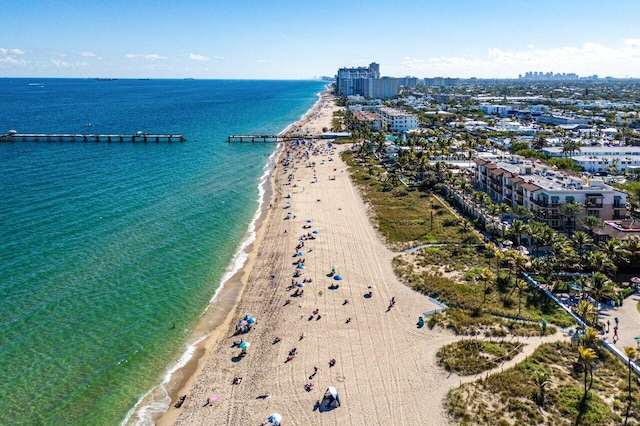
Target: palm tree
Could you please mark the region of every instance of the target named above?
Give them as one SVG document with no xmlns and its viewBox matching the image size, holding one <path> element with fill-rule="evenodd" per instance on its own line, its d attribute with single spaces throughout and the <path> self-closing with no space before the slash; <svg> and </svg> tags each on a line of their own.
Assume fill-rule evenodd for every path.
<svg viewBox="0 0 640 426">
<path fill-rule="evenodd" d="M 528 245 L 529 248 L 536 248 L 538 240 L 539 235 L 542 229 L 542 223 L 533 221 L 535 222 L 526 223 L 524 231 L 525 235 L 527 235 Z M 537 256 L 536 250 L 534 252 Z"/>
<path fill-rule="evenodd" d="M 574 310 L 577 315 L 584 320 L 587 324 L 592 322 L 596 311 L 594 306 L 586 300 L 580 300 Z"/>
<path fill-rule="evenodd" d="M 606 243 L 602 243 L 600 246 L 602 250 L 614 264 L 616 267 L 624 263 L 629 263 L 631 256 L 631 251 L 625 248 L 625 244 L 621 241 L 617 239 L 609 239 Z"/>
<path fill-rule="evenodd" d="M 594 360 L 598 358 L 595 352 L 592 348 L 586 348 L 580 345 L 578 349 L 579 353 L 579 361 L 583 367 L 584 373 L 584 393 L 582 398 L 582 402 L 585 403 L 587 399 L 588 393 L 591 388 L 593 381 L 593 364 Z M 587 385 L 588 381 L 586 380 L 590 377 L 589 385 Z"/>
<path fill-rule="evenodd" d="M 576 202 L 568 202 L 559 206 L 558 211 L 559 215 L 566 218 L 566 229 L 568 234 L 570 235 L 572 230 L 575 228 L 575 217 L 579 215 L 583 212 L 584 208 L 582 205 Z"/>
<path fill-rule="evenodd" d="M 482 268 L 476 277 L 483 285 L 483 305 L 486 301 L 487 288 L 487 284 L 492 281 L 493 281 L 494 277 L 494 275 L 490 269 L 486 268 Z"/>
<path fill-rule="evenodd" d="M 595 238 L 595 229 L 602 229 L 604 226 L 604 222 L 601 218 L 594 216 L 587 215 L 580 220 L 582 226 L 589 231 L 590 238 Z"/>
<path fill-rule="evenodd" d="M 525 227 L 526 225 L 521 220 L 517 219 L 513 221 L 510 231 L 510 234 L 516 237 L 516 240 L 517 246 L 521 246 L 521 237 L 523 233 L 525 233 L 526 228 Z"/>
<path fill-rule="evenodd" d="M 575 152 L 580 150 L 580 145 L 577 141 L 570 139 L 564 139 L 562 142 L 562 152 L 565 156 L 569 156 Z"/>
<path fill-rule="evenodd" d="M 607 299 L 611 300 L 617 298 L 614 290 L 613 283 L 606 275 L 600 272 L 595 272 L 591 278 L 591 292 L 593 297 L 599 302 Z"/>
<path fill-rule="evenodd" d="M 518 317 L 520 317 L 521 311 L 521 296 L 523 291 L 527 289 L 527 285 L 526 281 L 521 281 L 517 284 L 518 292 Z"/>
<path fill-rule="evenodd" d="M 542 135 L 537 135 L 539 136 L 535 137 L 531 143 L 531 148 L 535 149 L 536 150 L 540 150 L 546 146 L 547 146 L 547 142 L 546 138 Z"/>
<path fill-rule="evenodd" d="M 587 253 L 586 259 L 586 265 L 590 271 L 591 270 L 596 271 L 604 273 L 609 273 L 613 272 L 615 276 L 615 274 L 617 267 L 615 264 L 605 252 L 601 251 L 592 251 Z"/>
<path fill-rule="evenodd" d="M 598 334 L 594 327 L 588 327 L 587 328 L 583 337 L 583 344 L 585 347 L 592 348 L 595 350 L 595 343 L 597 342 L 598 338 Z"/>
<path fill-rule="evenodd" d="M 512 214 L 516 216 L 517 218 L 525 221 L 532 216 L 532 214 L 531 210 L 526 207 L 521 205 L 516 205 L 512 210 Z"/>
<path fill-rule="evenodd" d="M 584 232 L 580 231 L 576 231 L 571 238 L 571 243 L 574 248 L 580 257 L 580 265 L 583 269 L 585 265 L 586 254 L 589 248 L 592 246 L 593 242 L 592 238 Z"/>
<path fill-rule="evenodd" d="M 520 272 L 524 271 L 526 265 L 528 260 L 528 258 L 524 255 L 518 251 L 514 250 L 508 250 L 507 254 L 510 265 L 514 267 L 515 271 L 515 283 L 518 288 L 518 277 Z"/>
</svg>

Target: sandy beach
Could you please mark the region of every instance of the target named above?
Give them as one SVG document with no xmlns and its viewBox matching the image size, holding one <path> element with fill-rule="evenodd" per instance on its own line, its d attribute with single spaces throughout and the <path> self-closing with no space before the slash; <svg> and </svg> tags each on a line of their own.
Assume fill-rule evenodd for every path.
<svg viewBox="0 0 640 426">
<path fill-rule="evenodd" d="M 379 424 L 412 425 L 422 424 L 439 425 L 448 423 L 441 403 L 448 390 L 461 383 L 460 377 L 447 373 L 436 365 L 435 353 L 443 345 L 459 339 L 448 331 L 416 327 L 417 318 L 424 312 L 437 307 L 429 298 L 412 290 L 397 279 L 392 270 L 393 253 L 386 248 L 369 221 L 366 207 L 348 175 L 346 166 L 340 158 L 341 145 L 329 149 L 326 141 L 308 141 L 304 145 L 284 147 L 272 176 L 269 206 L 232 299 L 239 301 L 205 345 L 197 367 L 187 373 L 192 376 L 175 395 L 188 395 L 181 407 L 174 409 L 175 399 L 158 424 L 197 425 L 203 424 L 234 425 L 260 425 L 273 412 L 283 415 L 283 425 L 372 425 Z M 335 105 L 326 93 L 297 127 L 318 135 L 323 127 L 330 127 Z M 335 386 L 341 397 L 341 406 L 333 409 L 317 409 L 316 402 L 321 399 L 328 386 Z M 237 323 L 246 315 L 254 316 L 258 321 L 247 334 L 235 335 Z M 237 344 L 241 339 L 251 344 L 243 357 Z M 333 268 L 343 278 L 337 281 L 331 273 Z"/>
</svg>

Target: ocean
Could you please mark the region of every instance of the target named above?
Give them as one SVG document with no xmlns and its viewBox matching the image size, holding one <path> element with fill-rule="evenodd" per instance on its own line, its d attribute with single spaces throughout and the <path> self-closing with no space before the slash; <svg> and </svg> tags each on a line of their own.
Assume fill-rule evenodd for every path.
<svg viewBox="0 0 640 426">
<path fill-rule="evenodd" d="M 238 266 L 239 249 L 250 237 L 250 228 L 256 216 L 266 165 L 275 149 L 273 144 L 228 144 L 229 134 L 277 134 L 299 118 L 314 104 L 325 83 L 312 81 L 176 80 L 0 79 L 0 135 L 14 129 L 20 133 L 182 133 L 187 139 L 185 143 L 55 142 L 0 142 L 0 402 L 0 425 L 118 425 L 142 397 L 162 381 L 190 347 L 189 334 L 223 280 Z"/>
</svg>

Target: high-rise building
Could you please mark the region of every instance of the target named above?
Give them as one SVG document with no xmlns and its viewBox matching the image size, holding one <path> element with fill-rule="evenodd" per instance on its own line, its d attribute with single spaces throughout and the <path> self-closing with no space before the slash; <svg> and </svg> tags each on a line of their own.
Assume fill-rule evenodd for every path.
<svg viewBox="0 0 640 426">
<path fill-rule="evenodd" d="M 363 79 L 373 79 L 380 78 L 379 64 L 375 63 L 371 63 L 368 67 L 346 68 L 340 68 L 336 76 L 337 89 L 341 94 L 346 96 L 358 94 L 363 95 L 363 93 L 359 93 L 362 89 L 363 82 L 356 83 L 356 80 Z"/>
<path fill-rule="evenodd" d="M 391 77 L 380 77 L 379 63 L 371 63 L 368 67 L 346 68 L 340 68 L 336 76 L 336 83 L 338 92 L 344 96 L 359 95 L 367 98 L 384 99 L 391 99 L 397 97 L 401 83 L 399 79 Z"/>
</svg>

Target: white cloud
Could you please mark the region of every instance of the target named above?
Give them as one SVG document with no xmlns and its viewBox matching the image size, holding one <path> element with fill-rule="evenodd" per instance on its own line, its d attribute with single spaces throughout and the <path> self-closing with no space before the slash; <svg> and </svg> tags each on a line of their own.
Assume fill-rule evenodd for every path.
<svg viewBox="0 0 640 426">
<path fill-rule="evenodd" d="M 15 48 L 13 49 L 0 48 L 0 55 L 7 56 L 7 55 L 12 56 L 18 56 L 26 54 L 23 50 Z"/>
<path fill-rule="evenodd" d="M 192 53 L 190 53 L 189 58 L 189 59 L 197 61 L 207 61 L 211 58 L 208 57 Z"/>
<path fill-rule="evenodd" d="M 259 63 L 266 63 L 267 61 L 268 60 L 260 59 L 256 61 Z"/>
<path fill-rule="evenodd" d="M 69 62 L 57 59 L 51 59 L 51 62 L 58 68 L 67 68 L 71 69 L 76 68 L 84 68 L 89 66 L 89 64 L 83 61 L 81 62 L 69 63 Z"/>
<path fill-rule="evenodd" d="M 640 75 L 640 39 L 626 39 L 618 46 L 612 47 L 592 42 L 586 42 L 579 46 L 565 46 L 547 49 L 535 49 L 533 45 L 528 45 L 526 50 L 513 51 L 503 50 L 499 48 L 488 48 L 485 55 L 420 58 L 404 57 L 401 64 L 407 69 L 415 73 L 422 72 L 434 75 L 493 77 L 516 77 L 519 72 L 534 71 L 574 72 L 582 75 L 587 75 L 603 73 L 612 74 L 617 69 L 623 69 Z"/>
<path fill-rule="evenodd" d="M 10 56 L 3 56 L 5 57 L 0 57 L 0 63 L 15 64 L 17 64 L 21 61 L 19 61 L 14 58 Z"/>
<path fill-rule="evenodd" d="M 86 51 L 78 52 L 79 56 L 86 57 L 96 57 L 97 55 L 95 53 Z"/>
<path fill-rule="evenodd" d="M 126 54 L 125 57 L 130 58 L 140 58 L 154 60 L 164 60 L 168 59 L 168 57 L 157 55 L 159 54 Z"/>
</svg>

